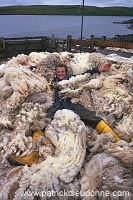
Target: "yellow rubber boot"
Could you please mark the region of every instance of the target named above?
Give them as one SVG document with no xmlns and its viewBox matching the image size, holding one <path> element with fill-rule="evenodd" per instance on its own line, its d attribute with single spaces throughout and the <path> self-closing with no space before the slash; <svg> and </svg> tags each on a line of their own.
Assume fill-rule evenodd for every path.
<svg viewBox="0 0 133 200">
<path fill-rule="evenodd" d="M 39 153 L 38 151 L 34 151 L 32 152 L 28 155 L 20 157 L 21 156 L 17 156 L 14 154 L 10 155 L 7 159 L 10 164 L 15 165 L 24 165 L 28 164 L 26 165 L 31 166 L 33 164 L 37 164 L 39 160 Z M 32 137 L 33 141 L 33 142 L 37 141 L 38 137 L 46 135 L 43 133 L 45 132 L 40 131 L 36 131 L 36 133 L 35 131 Z"/>
<path fill-rule="evenodd" d="M 31 166 L 33 164 L 37 164 L 39 160 L 39 152 L 37 151 L 33 151 L 33 152 L 26 156 L 21 156 L 23 157 L 17 156 L 14 154 L 10 155 L 7 159 L 10 164 L 19 166 L 20 165 L 24 165 L 28 164 L 26 165 Z"/>
<path fill-rule="evenodd" d="M 32 137 L 33 141 L 37 141 L 38 137 L 43 136 L 45 136 L 44 132 L 40 131 L 36 131 L 34 132 Z"/>
<path fill-rule="evenodd" d="M 122 139 L 117 135 L 118 134 L 114 132 L 108 125 L 109 124 L 107 124 L 102 120 L 97 124 L 96 129 L 99 134 L 108 133 L 106 132 L 111 132 L 115 138 L 116 141 L 118 141 Z"/>
</svg>

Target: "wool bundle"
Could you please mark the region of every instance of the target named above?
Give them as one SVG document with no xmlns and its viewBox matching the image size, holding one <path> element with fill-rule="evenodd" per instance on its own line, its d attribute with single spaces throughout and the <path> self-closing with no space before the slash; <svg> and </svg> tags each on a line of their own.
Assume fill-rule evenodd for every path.
<svg viewBox="0 0 133 200">
<path fill-rule="evenodd" d="M 32 131 L 39 130 L 43 129 L 46 125 L 46 117 L 45 117 L 47 109 L 52 105 L 52 94 L 46 79 L 26 69 L 22 68 L 16 68 L 10 67 L 12 68 L 4 68 L 4 75 L 1 79 L 3 84 L 1 88 L 1 96 L 0 100 L 1 104 L 0 109 L 1 114 L 0 119 L 0 124 L 1 136 L 5 134 L 7 136 L 0 139 L 1 143 L 3 162 L 5 162 L 6 157 L 11 154 L 17 152 L 17 155 L 19 155 L 21 151 L 30 151 L 32 146 L 30 134 Z M 40 101 L 43 95 L 42 102 Z M 26 136 L 29 134 L 29 137 Z M 34 97 L 38 96 L 38 98 Z"/>
<path fill-rule="evenodd" d="M 133 78 L 132 58 L 126 58 L 115 55 L 110 55 L 106 56 L 99 53 L 75 53 L 63 52 L 59 53 L 39 52 L 41 53 L 33 52 L 28 55 L 18 55 L 10 60 L 1 68 L 0 73 L 0 150 L 1 150 L 0 157 L 1 162 L 0 167 L 0 175 L 1 179 L 0 186 L 0 199 L 7 200 L 48 199 L 88 199 L 93 200 L 116 199 L 129 200 L 133 198 L 133 178 L 132 174 L 133 164 L 133 147 L 132 143 L 133 139 Z M 53 92 L 50 87 L 51 81 L 55 75 L 54 68 L 61 64 L 66 64 L 70 73 L 76 75 L 67 80 L 60 81 L 57 85 L 60 90 L 60 96 L 64 99 L 71 98 L 72 103 L 77 103 L 82 105 L 90 110 L 95 111 L 96 115 L 101 116 L 115 131 L 122 140 L 116 143 L 114 137 L 110 132 L 99 135 L 95 129 L 85 126 L 79 116 L 70 110 L 63 109 L 56 112 L 52 121 L 47 118 L 47 111 L 53 103 Z M 39 155 L 38 163 L 36 163 L 31 166 L 26 166 L 13 167 L 8 161 L 8 157 L 13 154 L 19 157 L 30 155 L 33 151 L 37 151 Z M 109 71 L 91 75 L 89 73 L 81 74 L 91 68 L 99 66 L 108 60 L 112 62 L 112 66 Z M 33 133 L 36 131 L 45 131 L 44 136 L 41 136 L 37 141 L 33 141 Z M 36 66 L 35 70 L 31 71 L 29 65 L 27 67 L 20 62 L 25 59 L 32 65 Z M 68 191 L 68 196 L 63 193 L 63 191 Z"/>
<path fill-rule="evenodd" d="M 40 196 L 42 191 L 46 191 L 46 192 L 54 190 L 55 192 L 59 192 L 63 188 L 63 184 L 72 182 L 81 169 L 85 158 L 86 148 L 86 128 L 84 124 L 80 119 L 78 115 L 76 115 L 73 111 L 67 110 L 60 110 L 56 112 L 56 113 L 51 123 L 47 127 L 45 131 L 46 135 L 46 138 L 50 140 L 55 147 L 55 156 L 48 156 L 46 160 L 37 165 L 32 167 L 29 169 L 23 169 L 22 172 L 23 175 L 19 181 L 19 188 L 16 192 L 14 199 L 27 199 L 27 197 L 24 197 L 24 192 L 27 192 L 27 187 L 32 190 L 36 191 L 40 191 Z M 10 185 L 8 181 L 6 185 L 9 191 L 9 189 L 14 183 Z M 21 176 L 17 173 L 16 177 L 17 179 Z M 23 193 L 23 197 L 19 196 Z M 14 182 L 16 180 L 14 176 Z M 44 183 L 41 186 L 40 183 Z M 32 199 L 34 199 L 34 195 L 33 197 Z"/>
</svg>

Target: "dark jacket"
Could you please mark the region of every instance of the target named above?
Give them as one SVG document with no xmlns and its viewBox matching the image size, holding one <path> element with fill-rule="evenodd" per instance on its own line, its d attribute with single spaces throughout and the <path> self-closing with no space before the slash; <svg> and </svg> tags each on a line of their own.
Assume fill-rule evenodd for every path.
<svg viewBox="0 0 133 200">
<path fill-rule="evenodd" d="M 55 100 L 53 106 L 48 110 L 47 115 L 48 118 L 53 119 L 54 115 L 55 115 L 56 111 L 64 109 L 68 109 L 73 111 L 80 116 L 81 120 L 85 123 L 85 125 L 89 126 L 93 128 L 95 128 L 97 125 L 101 120 L 101 118 L 100 117 L 95 115 L 95 112 L 91 111 L 83 106 L 79 104 L 72 103 L 69 98 L 65 99 L 66 100 L 60 98 L 59 94 L 59 90 L 60 91 L 58 87 L 55 87 Z M 82 74 L 88 73 L 92 74 L 91 75 L 95 73 L 100 73 L 98 69 L 99 68 L 88 69 L 85 73 Z M 67 80 L 73 76 L 75 75 L 65 75 L 67 76 L 63 79 L 66 80 Z M 58 78 L 56 76 L 54 79 L 55 84 L 59 82 Z"/>
<path fill-rule="evenodd" d="M 60 81 L 57 77 L 54 77 L 53 81 L 52 81 L 55 86 L 54 97 L 54 99 L 55 103 L 59 102 L 62 103 L 60 102 L 65 100 L 61 99 L 60 95 L 59 97 L 59 92 L 60 90 L 57 86 L 56 88 L 56 84 Z M 92 75 L 96 73 L 100 73 L 97 67 L 90 69 L 80 75 L 83 75 L 87 73 L 90 73 Z M 68 80 L 72 77 L 78 76 L 76 75 L 68 74 L 68 76 L 67 74 L 63 80 Z M 70 100 L 68 97 L 67 100 L 64 101 Z"/>
</svg>

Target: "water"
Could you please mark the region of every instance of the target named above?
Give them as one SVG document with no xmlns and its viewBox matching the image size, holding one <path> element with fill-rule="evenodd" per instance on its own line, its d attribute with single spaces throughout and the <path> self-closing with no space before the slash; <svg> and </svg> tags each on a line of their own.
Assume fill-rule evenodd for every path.
<svg viewBox="0 0 133 200">
<path fill-rule="evenodd" d="M 66 38 L 67 35 L 71 35 L 75 39 L 79 38 L 81 34 L 81 16 L 65 16 L 55 15 L 57 16 L 49 15 L 0 15 L 0 37 L 15 37 L 36 36 L 46 36 L 51 37 L 53 34 L 55 37 Z M 91 35 L 94 35 L 96 37 L 106 36 L 111 38 L 117 35 L 133 34 L 133 30 L 128 29 L 126 24 L 113 24 L 113 22 L 119 22 L 131 19 L 133 17 L 121 16 L 84 16 L 83 37 L 86 38 L 90 38 Z"/>
</svg>

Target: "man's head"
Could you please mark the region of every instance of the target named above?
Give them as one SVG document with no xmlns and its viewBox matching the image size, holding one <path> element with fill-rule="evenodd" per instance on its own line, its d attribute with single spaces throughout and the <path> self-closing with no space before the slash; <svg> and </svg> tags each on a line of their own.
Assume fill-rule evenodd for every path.
<svg viewBox="0 0 133 200">
<path fill-rule="evenodd" d="M 60 80 L 63 80 L 67 74 L 67 66 L 62 64 L 62 65 L 57 66 L 55 69 L 56 73 L 56 77 Z"/>
</svg>

